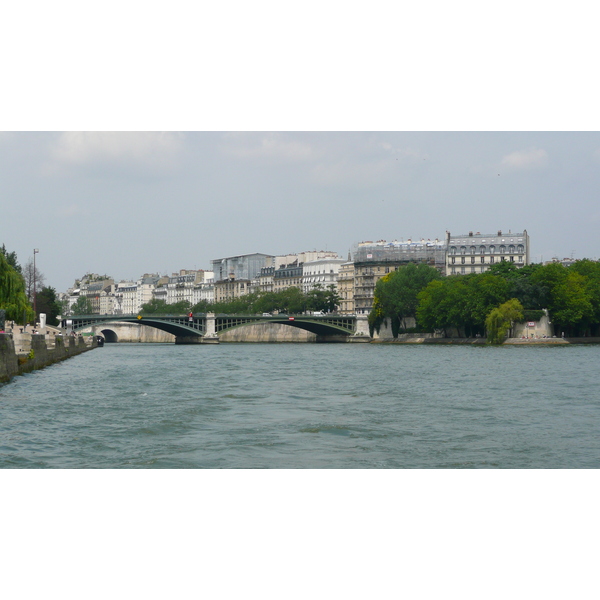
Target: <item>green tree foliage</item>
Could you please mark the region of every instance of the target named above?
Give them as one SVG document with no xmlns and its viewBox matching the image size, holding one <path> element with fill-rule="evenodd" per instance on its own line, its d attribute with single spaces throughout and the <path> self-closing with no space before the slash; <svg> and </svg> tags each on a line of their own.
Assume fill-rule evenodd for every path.
<svg viewBox="0 0 600 600">
<path fill-rule="evenodd" d="M 511 299 L 518 301 L 524 313 L 520 319 L 529 314 L 528 320 L 537 320 L 542 313 L 542 309 L 548 309 L 557 336 L 564 332 L 568 335 L 600 335 L 600 262 L 583 259 L 566 268 L 561 263 L 535 264 L 519 268 L 507 261 L 493 265 L 486 273 L 454 276 L 432 281 L 419 293 L 416 313 L 417 321 L 422 330 L 443 330 L 446 336 L 450 330 L 456 330 L 459 335 L 471 336 L 485 333 L 487 320 L 491 312 Z M 392 314 L 389 306 L 403 306 L 401 291 L 391 289 L 392 276 L 378 283 L 373 311 L 369 316 L 369 323 L 372 328 Z M 496 328 L 500 331 L 504 316 L 494 312 Z M 397 307 L 396 314 L 401 314 Z"/>
<path fill-rule="evenodd" d="M 555 334 L 564 331 L 569 335 L 579 335 L 585 332 L 593 322 L 594 316 L 594 286 L 589 276 L 582 274 L 572 267 L 568 268 L 559 263 L 552 263 L 540 267 L 531 276 L 533 281 L 547 288 L 548 292 L 548 307 L 555 330 Z M 586 271 L 586 264 L 580 268 Z"/>
<path fill-rule="evenodd" d="M 331 285 L 325 290 L 321 285 L 317 285 L 306 294 L 307 298 L 307 310 L 315 312 L 325 312 L 327 313 L 334 312 L 341 301 L 341 298 L 337 292 L 335 286 Z"/>
<path fill-rule="evenodd" d="M 6 249 L 4 243 L 0 249 L 0 253 L 4 256 L 9 266 L 16 270 L 19 274 L 22 274 L 22 267 L 18 262 L 16 252 L 11 252 L 9 253 Z"/>
<path fill-rule="evenodd" d="M 417 319 L 420 324 L 428 328 L 442 330 L 447 334 L 449 329 L 456 329 L 459 335 L 467 337 L 485 334 L 485 320 L 491 309 L 508 300 L 509 296 L 510 285 L 508 281 L 500 276 L 488 273 L 478 275 L 461 275 L 448 277 L 432 282 L 418 295 L 419 303 L 417 310 Z"/>
<path fill-rule="evenodd" d="M 310 311 L 334 312 L 341 299 L 332 285 L 327 289 L 317 288 L 305 294 L 297 287 L 291 287 L 278 292 L 261 292 L 253 293 L 226 301 L 212 304 L 205 301 L 196 304 L 192 309 L 194 313 L 213 312 L 219 314 L 256 314 L 271 313 L 301 314 Z"/>
<path fill-rule="evenodd" d="M 376 314 L 373 324 L 377 326 L 377 319 L 390 318 L 393 335 L 396 338 L 401 327 L 406 328 L 406 319 L 410 317 L 416 318 L 418 302 L 418 294 L 432 281 L 440 279 L 440 273 L 434 268 L 428 265 L 411 263 L 385 276 L 377 282 L 374 295 L 374 303 L 377 307 Z"/>
<path fill-rule="evenodd" d="M 490 311 L 485 321 L 488 343 L 493 344 L 501 344 L 504 340 L 513 323 L 521 320 L 523 316 L 523 308 L 521 304 L 518 300 L 513 298 Z"/>
<path fill-rule="evenodd" d="M 51 287 L 44 287 L 37 295 L 36 307 L 38 312 L 37 318 L 39 319 L 39 313 L 45 313 L 47 317 L 47 323 L 54 326 L 58 325 L 58 321 L 57 316 L 61 314 L 61 307 L 56 296 L 56 290 Z"/>
<path fill-rule="evenodd" d="M 188 301 L 182 301 L 168 305 L 164 300 L 159 300 L 154 298 L 140 307 L 140 314 L 147 315 L 153 314 L 174 315 L 186 314 L 190 312 L 191 306 Z"/>
<path fill-rule="evenodd" d="M 6 319 L 13 320 L 17 322 L 21 322 L 25 314 L 26 321 L 30 321 L 34 317 L 32 309 L 28 301 L 25 291 L 25 283 L 23 277 L 14 267 L 9 264 L 4 252 L 0 252 L 0 308 L 4 309 L 6 314 Z"/>
<path fill-rule="evenodd" d="M 526 310 L 540 310 L 548 307 L 549 297 L 549 290 L 547 286 L 542 283 L 536 283 L 531 276 L 542 266 L 536 264 L 518 268 L 514 263 L 503 261 L 491 266 L 486 273 L 496 275 L 502 277 L 510 283 L 510 297 L 518 299 Z"/>
<path fill-rule="evenodd" d="M 575 262 L 568 270 L 577 273 L 585 278 L 584 285 L 586 291 L 592 307 L 592 317 L 586 320 L 582 325 L 588 329 L 590 334 L 596 336 L 600 334 L 600 262 L 594 261 L 588 259 L 584 259 Z"/>
<path fill-rule="evenodd" d="M 91 300 L 90 300 L 84 296 L 80 296 L 77 300 L 72 306 L 70 312 L 72 316 L 89 315 L 93 314 L 93 309 Z"/>
</svg>

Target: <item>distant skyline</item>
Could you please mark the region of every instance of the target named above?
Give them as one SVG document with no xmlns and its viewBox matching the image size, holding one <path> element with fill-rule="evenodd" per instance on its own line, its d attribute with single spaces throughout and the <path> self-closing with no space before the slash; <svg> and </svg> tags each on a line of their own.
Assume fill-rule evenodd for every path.
<svg viewBox="0 0 600 600">
<path fill-rule="evenodd" d="M 345 257 L 353 243 L 366 240 L 444 237 L 447 230 L 456 235 L 470 231 L 527 230 L 531 239 L 531 259 L 535 262 L 555 257 L 600 258 L 597 230 L 600 223 L 600 133 L 539 132 L 320 132 L 92 133 L 9 132 L 0 134 L 0 176 L 4 226 L 0 241 L 24 264 L 38 247 L 37 264 L 51 286 L 62 292 L 87 272 L 106 273 L 118 280 L 136 279 L 147 271 L 168 274 L 180 269 L 210 269 L 211 259 L 247 253 L 285 254 L 311 250 L 333 250 Z"/>
</svg>

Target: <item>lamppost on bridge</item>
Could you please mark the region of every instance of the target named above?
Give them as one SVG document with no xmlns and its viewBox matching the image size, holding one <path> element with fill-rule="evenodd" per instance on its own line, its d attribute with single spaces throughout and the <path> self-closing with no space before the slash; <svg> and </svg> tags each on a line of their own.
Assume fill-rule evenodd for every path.
<svg viewBox="0 0 600 600">
<path fill-rule="evenodd" d="M 37 278 L 36 271 L 36 254 L 39 253 L 39 249 L 34 249 L 33 252 L 33 291 L 34 325 L 34 329 L 36 324 L 37 316 L 37 305 L 36 282 Z"/>
</svg>

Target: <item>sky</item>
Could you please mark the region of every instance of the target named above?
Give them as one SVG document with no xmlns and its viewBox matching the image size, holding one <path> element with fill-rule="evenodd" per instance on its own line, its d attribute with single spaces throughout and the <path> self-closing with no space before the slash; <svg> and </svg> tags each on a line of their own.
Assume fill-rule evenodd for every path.
<svg viewBox="0 0 600 600">
<path fill-rule="evenodd" d="M 170 274 L 180 269 L 210 269 L 212 259 L 256 252 L 276 255 L 312 250 L 334 250 L 345 258 L 354 242 L 444 237 L 446 233 L 526 231 L 530 234 L 532 262 L 546 261 L 555 257 L 600 258 L 597 230 L 600 225 L 600 134 L 596 132 L 246 132 L 10 132 L 0 133 L 0 188 L 3 220 L 10 225 L 3 228 L 0 241 L 24 264 L 37 248 L 36 263 L 49 285 L 62 292 L 87 272 L 110 275 L 118 281 L 136 279 L 145 273 Z"/>
</svg>

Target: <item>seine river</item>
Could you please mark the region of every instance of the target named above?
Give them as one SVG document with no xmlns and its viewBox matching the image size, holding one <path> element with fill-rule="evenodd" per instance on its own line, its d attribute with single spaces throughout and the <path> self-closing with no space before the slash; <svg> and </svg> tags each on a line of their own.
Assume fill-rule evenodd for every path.
<svg viewBox="0 0 600 600">
<path fill-rule="evenodd" d="M 599 346 L 535 347 L 501 347 L 347 344 L 233 344 L 186 346 L 160 344 L 107 344 L 106 346 L 0 386 L 0 468 L 202 468 L 419 469 L 600 468 L 600 393 L 598 387 Z"/>
</svg>

